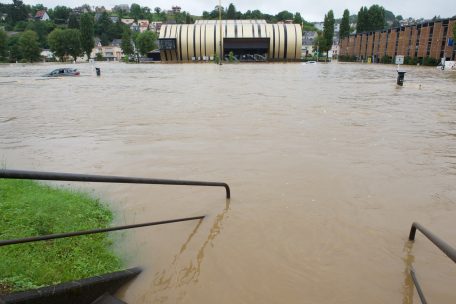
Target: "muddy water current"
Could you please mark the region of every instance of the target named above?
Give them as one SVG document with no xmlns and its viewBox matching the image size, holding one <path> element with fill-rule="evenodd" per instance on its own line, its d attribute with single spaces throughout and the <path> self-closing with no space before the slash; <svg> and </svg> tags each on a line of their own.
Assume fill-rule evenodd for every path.
<svg viewBox="0 0 456 304">
<path fill-rule="evenodd" d="M 77 64 L 81 77 L 49 79 L 39 76 L 61 65 L 0 65 L 0 162 L 5 168 L 228 182 L 232 189 L 232 200 L 226 200 L 223 188 L 77 183 L 64 183 L 69 186 L 87 191 L 109 203 L 116 214 L 116 224 L 135 223 L 191 216 L 206 215 L 204 220 L 112 233 L 118 251 L 129 266 L 141 266 L 145 270 L 134 282 L 119 292 L 119 296 L 130 303 L 417 303 L 418 296 L 406 271 L 413 265 L 429 302 L 448 303 L 455 301 L 456 266 L 420 233 L 413 245 L 406 241 L 412 221 L 419 222 L 456 247 L 456 74 L 431 68 L 408 67 L 404 87 L 397 87 L 395 66 L 346 64 L 241 64 L 217 66 L 212 64 L 161 65 L 100 64 L 101 77 L 96 77 L 91 64 Z"/>
</svg>

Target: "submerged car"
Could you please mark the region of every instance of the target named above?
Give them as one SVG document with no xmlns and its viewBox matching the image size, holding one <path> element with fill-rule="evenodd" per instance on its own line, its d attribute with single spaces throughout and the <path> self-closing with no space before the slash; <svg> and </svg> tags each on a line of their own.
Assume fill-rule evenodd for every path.
<svg viewBox="0 0 456 304">
<path fill-rule="evenodd" d="M 58 68 L 60 69 L 56 69 L 49 73 L 44 75 L 46 77 L 52 77 L 69 76 L 79 76 L 80 74 L 80 73 L 77 69 L 71 68 Z"/>
</svg>

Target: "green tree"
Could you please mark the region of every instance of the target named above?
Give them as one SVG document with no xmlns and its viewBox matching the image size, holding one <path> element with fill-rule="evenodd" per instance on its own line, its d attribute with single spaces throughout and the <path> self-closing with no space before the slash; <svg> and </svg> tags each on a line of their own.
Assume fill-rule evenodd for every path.
<svg viewBox="0 0 456 304">
<path fill-rule="evenodd" d="M 40 58 L 40 54 L 41 50 L 39 46 L 37 34 L 34 31 L 28 30 L 21 34 L 18 43 L 19 48 L 21 55 L 22 58 L 30 62 L 34 62 L 39 60 Z"/>
<path fill-rule="evenodd" d="M 122 37 L 121 46 L 122 50 L 125 55 L 130 56 L 133 54 L 134 54 L 134 49 L 132 43 L 132 38 L 131 31 L 129 28 L 125 28 Z"/>
<path fill-rule="evenodd" d="M 63 62 L 66 54 L 64 31 L 64 30 L 60 28 L 55 28 L 48 36 L 48 44 L 50 48 L 50 49 L 59 60 Z"/>
<path fill-rule="evenodd" d="M 227 19 L 232 20 L 236 19 L 236 9 L 233 3 L 230 3 L 227 10 Z"/>
<path fill-rule="evenodd" d="M 141 6 L 139 4 L 133 3 L 130 7 L 130 16 L 136 20 L 137 21 L 138 19 L 142 19 L 143 15 L 142 13 Z"/>
<path fill-rule="evenodd" d="M 141 33 L 137 36 L 136 41 L 137 48 L 140 54 L 144 56 L 145 55 L 156 47 L 156 40 L 157 38 L 155 33 L 148 31 L 144 31 L 146 32 Z"/>
<path fill-rule="evenodd" d="M 94 38 L 93 40 L 94 32 L 94 20 L 91 14 L 90 13 L 86 13 L 81 15 L 80 22 L 81 43 L 81 47 L 83 51 L 87 56 L 88 60 L 90 59 L 90 56 L 93 48 L 95 44 L 94 43 Z"/>
<path fill-rule="evenodd" d="M 53 10 L 49 10 L 50 17 L 53 19 L 56 24 L 65 24 L 69 18 L 71 12 L 72 12 L 71 8 L 64 6 L 56 6 Z"/>
<path fill-rule="evenodd" d="M 72 56 L 74 61 L 76 61 L 77 57 L 81 56 L 83 54 L 83 50 L 81 46 L 81 32 L 77 29 L 66 29 L 65 31 L 64 29 L 65 35 L 65 39 L 67 51 L 67 55 L 68 54 Z"/>
<path fill-rule="evenodd" d="M 368 10 L 368 20 L 366 30 L 369 31 L 375 31 L 384 29 L 386 24 L 385 14 L 385 10 L 382 6 L 376 5 L 372 5 Z"/>
<path fill-rule="evenodd" d="M 368 11 L 367 7 L 363 6 L 359 11 L 357 17 L 357 21 L 356 32 L 359 33 L 366 31 L 367 31 L 368 23 Z"/>
<path fill-rule="evenodd" d="M 341 22 L 339 34 L 341 40 L 342 39 L 349 36 L 350 34 L 350 14 L 348 9 L 345 9 L 343 13 L 343 16 Z"/>
<path fill-rule="evenodd" d="M 293 20 L 293 14 L 291 12 L 284 10 L 286 11 L 282 11 L 277 14 L 276 17 L 278 21 Z"/>
<path fill-rule="evenodd" d="M 27 7 L 24 5 L 22 1 L 18 0 L 13 0 L 12 4 L 8 6 L 7 12 L 8 16 L 7 17 L 10 24 L 14 26 L 16 22 L 21 21 L 23 21 L 27 19 L 28 15 Z"/>
<path fill-rule="evenodd" d="M 95 28 L 94 28 L 96 36 L 101 36 L 104 32 L 106 35 L 109 31 L 110 26 L 112 25 L 112 21 L 109 17 L 108 13 L 105 10 L 98 19 L 95 24 Z"/>
<path fill-rule="evenodd" d="M 15 62 L 21 59 L 22 59 L 19 47 L 19 41 L 20 35 L 16 34 L 17 35 L 10 36 L 7 41 L 7 45 L 9 56 L 9 61 L 11 62 Z"/>
<path fill-rule="evenodd" d="M 25 31 L 26 27 L 27 29 L 28 22 L 24 21 L 18 21 L 15 26 L 14 29 L 14 31 L 21 32 Z"/>
<path fill-rule="evenodd" d="M 331 10 L 325 15 L 324 22 L 323 35 L 324 41 L 323 46 L 324 47 L 320 46 L 320 50 L 328 52 L 332 47 L 334 34 L 334 26 L 335 22 L 334 15 L 332 10 Z"/>
<path fill-rule="evenodd" d="M 38 36 L 38 40 L 41 48 L 48 48 L 47 39 L 47 35 L 55 28 L 55 24 L 51 21 L 32 21 L 27 24 L 26 30 L 31 30 L 35 32 Z"/>
<path fill-rule="evenodd" d="M 4 29 L 0 29 L 0 61 L 4 61 L 5 57 L 6 57 L 7 49 L 7 36 L 5 31 L 2 30 Z"/>
<path fill-rule="evenodd" d="M 65 58 L 68 55 L 72 56 L 74 60 L 83 53 L 81 45 L 81 34 L 79 30 L 75 29 L 63 29 L 57 28 L 49 34 L 48 38 L 48 42 L 51 50 L 62 62 Z"/>
<path fill-rule="evenodd" d="M 320 54 L 321 52 L 327 50 L 326 41 L 324 37 L 323 32 L 318 32 L 317 38 L 314 41 L 314 45 L 313 47 L 317 54 L 317 57 L 320 57 Z"/>
<path fill-rule="evenodd" d="M 79 22 L 78 17 L 77 15 L 72 13 L 73 14 L 70 14 L 68 21 L 68 28 L 79 29 L 80 25 L 80 20 Z"/>
<path fill-rule="evenodd" d="M 304 20 L 299 12 L 296 12 L 293 19 L 293 23 L 297 24 L 301 24 L 300 25 L 304 23 Z"/>
</svg>

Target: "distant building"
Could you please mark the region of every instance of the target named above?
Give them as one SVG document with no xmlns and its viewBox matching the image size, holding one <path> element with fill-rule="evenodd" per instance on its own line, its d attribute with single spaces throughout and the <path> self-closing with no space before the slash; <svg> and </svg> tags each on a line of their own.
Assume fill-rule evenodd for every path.
<svg viewBox="0 0 456 304">
<path fill-rule="evenodd" d="M 117 16 L 111 16 L 109 17 L 110 19 L 113 23 L 117 23 L 119 21 L 119 17 Z"/>
<path fill-rule="evenodd" d="M 308 56 L 313 56 L 315 51 L 314 48 L 315 40 L 318 36 L 318 33 L 315 31 L 304 31 L 302 37 L 302 55 L 303 57 Z"/>
<path fill-rule="evenodd" d="M 160 32 L 160 30 L 163 23 L 161 22 L 151 22 L 149 26 L 149 29 L 152 31 L 156 32 L 158 35 Z"/>
<path fill-rule="evenodd" d="M 73 13 L 79 15 L 81 14 L 90 12 L 90 6 L 86 5 L 82 5 L 84 6 L 77 7 L 73 9 Z"/>
<path fill-rule="evenodd" d="M 34 18 L 35 20 L 44 21 L 50 20 L 50 18 L 46 11 L 44 10 L 40 10 L 38 11 L 37 11 Z"/>
<path fill-rule="evenodd" d="M 98 41 L 95 48 L 93 48 L 91 54 L 91 58 L 95 58 L 100 54 L 104 60 L 109 61 L 119 61 L 121 60 L 123 56 L 123 52 L 120 46 L 120 44 L 106 46 L 102 46 L 100 42 Z"/>
<path fill-rule="evenodd" d="M 101 18 L 102 14 L 101 12 L 96 12 L 94 17 L 96 22 Z"/>
<path fill-rule="evenodd" d="M 324 27 L 324 22 L 314 22 L 312 23 L 317 30 L 322 31 L 323 31 Z"/>
<path fill-rule="evenodd" d="M 1 13 L 0 15 L 0 19 L 1 21 L 5 21 L 8 15 L 5 13 Z"/>
<path fill-rule="evenodd" d="M 50 60 L 54 59 L 54 53 L 48 49 L 43 49 L 40 54 L 41 57 L 45 60 Z"/>
<path fill-rule="evenodd" d="M 302 35 L 301 24 L 267 24 L 265 20 L 223 20 L 221 24 L 216 20 L 199 20 L 194 24 L 163 24 L 160 31 L 159 44 L 162 61 L 207 61 L 221 55 L 222 60 L 231 53 L 236 58 L 241 61 L 291 61 L 300 60 L 301 56 Z M 219 35 L 221 27 L 222 37 Z"/>
<path fill-rule="evenodd" d="M 120 47 L 122 42 L 122 39 L 113 39 L 112 43 L 110 44 L 113 46 Z"/>
<path fill-rule="evenodd" d="M 138 24 L 139 30 L 141 33 L 149 29 L 149 21 L 147 20 L 138 20 Z"/>
<path fill-rule="evenodd" d="M 139 32 L 140 30 L 140 29 L 139 25 L 135 22 L 133 22 L 130 26 L 130 30 L 134 32 Z"/>
<path fill-rule="evenodd" d="M 181 11 L 181 7 L 179 6 L 172 6 L 172 13 L 176 14 L 174 13 L 180 13 Z"/>
<path fill-rule="evenodd" d="M 130 18 L 123 18 L 122 17 L 121 22 L 129 26 L 131 26 L 135 21 L 134 19 Z"/>
<path fill-rule="evenodd" d="M 361 60 L 365 60 L 371 57 L 372 62 L 379 62 L 381 58 L 386 57 L 393 58 L 398 55 L 402 55 L 411 59 L 415 58 L 419 62 L 427 57 L 436 59 L 445 58 L 448 60 L 456 60 L 456 50 L 453 46 L 452 41 L 454 44 L 453 29 L 456 24 L 456 18 L 454 18 L 432 21 L 428 21 L 421 23 L 378 31 L 359 33 L 355 34 L 343 39 L 340 44 L 340 55 L 352 56 Z"/>
</svg>

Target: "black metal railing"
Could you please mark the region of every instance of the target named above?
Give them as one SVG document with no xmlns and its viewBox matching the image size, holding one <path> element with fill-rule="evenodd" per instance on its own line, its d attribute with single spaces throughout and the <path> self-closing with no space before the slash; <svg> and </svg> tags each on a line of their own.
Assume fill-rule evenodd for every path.
<svg viewBox="0 0 456 304">
<path fill-rule="evenodd" d="M 424 227 L 418 223 L 414 222 L 411 227 L 409 235 L 409 240 L 414 242 L 416 233 L 417 229 L 424 235 L 444 253 L 454 262 L 456 263 L 456 249 L 451 246 Z M 425 304 L 427 303 L 423 292 L 416 276 L 415 270 L 412 267 L 410 270 L 410 274 L 419 296 L 422 303 Z"/>
<path fill-rule="evenodd" d="M 217 182 L 181 180 L 159 179 L 149 178 L 127 177 L 79 174 L 65 173 L 32 171 L 0 169 L 0 178 L 20 179 L 41 180 L 66 181 L 89 182 L 114 183 L 150 184 L 171 185 L 203 186 L 214 187 L 224 187 L 226 191 L 226 198 L 230 199 L 230 188 L 227 183 Z"/>
<path fill-rule="evenodd" d="M 158 179 L 131 177 L 109 176 L 63 173 L 30 171 L 14 170 L 0 169 L 0 178 L 15 179 L 40 180 L 65 181 L 88 182 L 121 183 L 144 184 L 179 185 L 199 186 L 224 187 L 226 191 L 226 197 L 230 199 L 230 189 L 228 184 L 219 182 L 190 181 L 186 180 L 178 180 Z M 176 219 L 119 226 L 80 231 L 68 232 L 7 240 L 0 240 L 0 247 L 9 245 L 48 240 L 100 233 L 143 227 L 159 225 L 195 220 L 201 220 L 206 216 L 196 216 L 194 217 L 180 218 Z"/>
<path fill-rule="evenodd" d="M 0 247 L 9 245 L 18 244 L 41 241 L 78 236 L 94 234 L 114 231 L 125 230 L 135 228 L 151 226 L 173 223 L 195 220 L 202 220 L 206 216 L 195 216 L 197 217 L 192 217 L 152 222 L 111 227 L 71 232 L 45 235 L 24 238 L 5 240 L 0 240 Z"/>
</svg>

